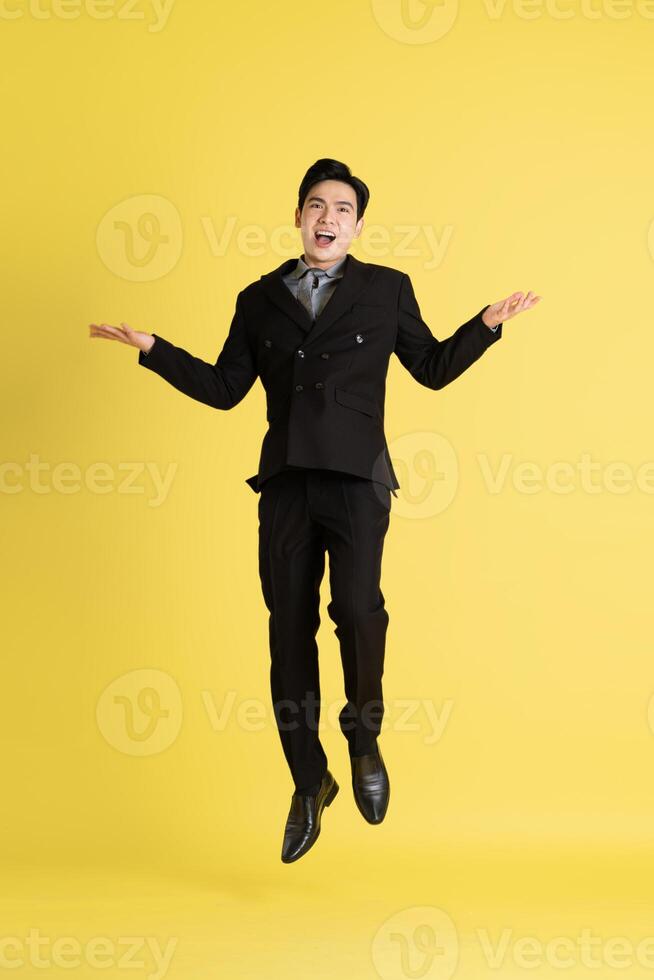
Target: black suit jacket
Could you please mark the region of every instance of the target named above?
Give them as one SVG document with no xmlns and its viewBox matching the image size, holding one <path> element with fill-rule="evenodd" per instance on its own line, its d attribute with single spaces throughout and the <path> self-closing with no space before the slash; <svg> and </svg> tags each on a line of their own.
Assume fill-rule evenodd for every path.
<svg viewBox="0 0 654 980">
<path fill-rule="evenodd" d="M 149 354 L 139 353 L 139 363 L 156 373 L 185 394 L 216 409 L 231 409 L 243 399 L 259 375 L 266 393 L 268 429 L 263 440 L 257 473 L 245 480 L 257 493 L 265 480 L 288 465 L 334 469 L 378 481 L 394 492 L 400 486 L 391 463 L 384 431 L 385 383 L 390 356 L 394 353 L 419 384 L 438 390 L 453 381 L 502 336 L 502 325 L 494 332 L 483 323 L 482 315 L 487 306 L 443 341 L 435 338 L 421 316 L 409 276 L 398 270 L 362 261 L 348 253 L 343 277 L 315 322 L 281 279 L 298 261 L 292 258 L 243 289 L 238 295 L 230 330 L 215 364 L 205 362 L 157 335 Z"/>
</svg>

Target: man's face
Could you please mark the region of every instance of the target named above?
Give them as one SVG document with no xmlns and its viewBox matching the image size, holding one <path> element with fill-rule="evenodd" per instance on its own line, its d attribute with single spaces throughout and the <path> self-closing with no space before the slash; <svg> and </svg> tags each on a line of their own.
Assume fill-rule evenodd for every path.
<svg viewBox="0 0 654 980">
<path fill-rule="evenodd" d="M 335 180 L 325 180 L 312 185 L 301 209 L 295 208 L 295 226 L 301 229 L 305 261 L 309 266 L 326 269 L 333 265 L 347 253 L 353 238 L 359 237 L 364 221 L 363 217 L 357 221 L 357 201 L 355 191 L 349 184 Z M 325 232 L 324 236 L 320 237 L 320 232 Z"/>
</svg>

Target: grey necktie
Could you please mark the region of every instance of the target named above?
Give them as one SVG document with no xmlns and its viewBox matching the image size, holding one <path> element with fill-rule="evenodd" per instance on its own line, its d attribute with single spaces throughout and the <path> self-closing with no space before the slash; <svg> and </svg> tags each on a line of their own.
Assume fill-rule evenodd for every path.
<svg viewBox="0 0 654 980">
<path fill-rule="evenodd" d="M 314 298 L 317 294 L 320 282 L 327 274 L 325 270 L 315 269 L 308 269 L 299 280 L 298 293 L 298 298 L 309 314 L 312 321 L 315 320 L 316 316 L 314 305 Z"/>
</svg>

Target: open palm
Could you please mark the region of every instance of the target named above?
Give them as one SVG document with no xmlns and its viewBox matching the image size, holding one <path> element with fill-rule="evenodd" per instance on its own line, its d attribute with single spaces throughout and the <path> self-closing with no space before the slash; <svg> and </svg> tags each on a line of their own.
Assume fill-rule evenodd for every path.
<svg viewBox="0 0 654 980">
<path fill-rule="evenodd" d="M 521 292 L 516 292 L 505 299 L 499 301 L 489 306 L 483 313 L 482 318 L 485 324 L 489 327 L 493 327 L 508 320 L 523 311 L 530 309 L 538 303 L 542 297 L 534 295 L 533 291 L 529 291 L 526 295 Z"/>
<path fill-rule="evenodd" d="M 117 340 L 147 353 L 151 348 L 154 343 L 155 338 L 151 334 L 131 329 L 128 324 L 122 322 L 119 326 L 115 326 L 104 323 L 102 324 L 89 324 L 90 338 L 101 337 L 106 339 Z"/>
</svg>

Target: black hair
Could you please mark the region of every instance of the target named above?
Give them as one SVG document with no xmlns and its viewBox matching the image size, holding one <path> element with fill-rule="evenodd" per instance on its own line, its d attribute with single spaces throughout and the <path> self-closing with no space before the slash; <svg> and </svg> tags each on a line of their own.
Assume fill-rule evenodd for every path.
<svg viewBox="0 0 654 980">
<path fill-rule="evenodd" d="M 349 167 L 344 163 L 328 158 L 323 158 L 316 161 L 307 171 L 299 187 L 298 200 L 298 206 L 301 212 L 308 193 L 312 186 L 324 180 L 337 180 L 348 184 L 355 190 L 357 201 L 357 221 L 363 216 L 369 200 L 370 194 L 368 187 L 360 178 L 353 176 Z"/>
</svg>

